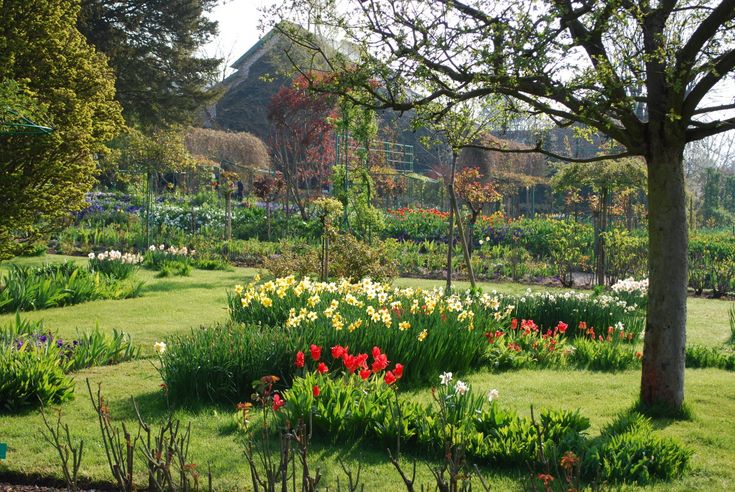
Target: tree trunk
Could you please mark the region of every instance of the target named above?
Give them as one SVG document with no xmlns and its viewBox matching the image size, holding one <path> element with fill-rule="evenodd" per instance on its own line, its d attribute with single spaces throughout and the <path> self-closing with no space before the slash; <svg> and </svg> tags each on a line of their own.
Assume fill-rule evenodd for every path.
<svg viewBox="0 0 735 492">
<path fill-rule="evenodd" d="M 454 240 L 454 210 L 451 204 L 451 198 L 450 200 L 449 214 L 448 221 L 448 241 L 447 264 L 446 292 L 447 294 L 451 293 L 452 285 L 452 273 L 453 269 L 452 265 Z"/>
<path fill-rule="evenodd" d="M 225 240 L 232 240 L 232 193 L 228 191 L 225 194 L 226 211 L 225 212 Z"/>
<path fill-rule="evenodd" d="M 648 302 L 641 386 L 641 402 L 646 406 L 661 405 L 673 410 L 681 409 L 684 399 L 684 377 L 685 359 L 688 241 L 686 202 L 683 162 L 683 144 L 668 142 L 661 137 L 660 141 L 650 141 L 647 155 L 649 211 L 649 281 Z"/>
</svg>

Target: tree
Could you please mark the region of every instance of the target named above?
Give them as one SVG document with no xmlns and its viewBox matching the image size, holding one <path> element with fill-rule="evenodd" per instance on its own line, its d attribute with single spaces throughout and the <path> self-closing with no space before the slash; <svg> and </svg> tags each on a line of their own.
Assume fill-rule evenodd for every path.
<svg viewBox="0 0 735 492">
<path fill-rule="evenodd" d="M 129 129 L 128 132 L 118 137 L 114 143 L 119 150 L 118 166 L 126 172 L 135 175 L 145 175 L 147 194 L 147 199 L 145 209 L 145 224 L 146 242 L 150 245 L 150 219 L 153 191 L 157 189 L 161 178 L 170 173 L 186 171 L 193 169 L 196 163 L 184 144 L 183 136 L 181 132 L 174 129 L 160 129 L 155 131 L 149 136 L 135 129 Z"/>
<path fill-rule="evenodd" d="M 492 183 L 488 181 L 483 181 L 484 176 L 480 172 L 478 167 L 465 167 L 458 172 L 455 177 L 455 187 L 457 196 L 463 200 L 470 210 L 470 218 L 468 222 L 468 245 L 471 256 L 472 250 L 472 239 L 474 236 L 474 229 L 476 222 L 484 208 L 489 204 L 500 201 L 502 197 L 496 190 Z"/>
<path fill-rule="evenodd" d="M 219 59 L 199 56 L 200 50 L 217 32 L 217 23 L 206 16 L 216 4 L 218 0 L 81 0 L 81 9 L 77 24 L 79 30 L 96 49 L 107 56 L 116 76 L 117 97 L 123 107 L 123 113 L 128 124 L 147 128 L 189 124 L 196 111 L 214 96 L 209 87 L 217 80 Z"/>
<path fill-rule="evenodd" d="M 609 211 L 614 193 L 621 193 L 631 189 L 641 191 L 645 188 L 646 180 L 646 170 L 642 160 L 634 158 L 623 158 L 616 160 L 606 160 L 589 163 L 572 163 L 560 166 L 558 173 L 552 179 L 552 184 L 555 188 L 567 191 L 580 191 L 586 187 L 591 189 L 595 195 L 596 204 L 592 206 L 594 221 L 594 246 L 596 266 L 596 281 L 598 285 L 605 285 L 606 277 L 606 250 L 604 237 L 608 229 L 609 219 Z"/>
<path fill-rule="evenodd" d="M 119 105 L 114 101 L 114 86 L 112 74 L 103 56 L 94 51 L 76 29 L 73 22 L 79 10 L 74 0 L 31 0 L 24 2 L 0 2 L 0 90 L 0 117 L 5 119 L 8 112 L 23 113 L 28 109 L 30 117 L 54 128 L 52 132 L 41 135 L 0 133 L 0 258 L 11 256 L 25 245 L 60 227 L 69 213 L 84 207 L 84 195 L 93 186 L 95 167 L 94 156 L 105 151 L 104 142 L 113 136 L 122 123 Z"/>
<path fill-rule="evenodd" d="M 281 172 L 286 183 L 287 194 L 297 206 L 303 220 L 308 220 L 307 207 L 311 188 L 315 187 L 319 190 L 327 183 L 335 155 L 334 136 L 335 103 L 336 99 L 330 95 L 312 93 L 309 89 L 309 79 L 302 75 L 295 78 L 290 86 L 282 87 L 271 100 L 268 109 L 268 119 L 271 125 L 270 142 L 275 169 Z"/>
<path fill-rule="evenodd" d="M 733 101 L 718 101 L 708 96 L 735 68 L 732 22 L 735 18 L 735 0 L 669 0 L 635 2 L 630 0 L 548 0 L 496 2 L 492 0 L 362 0 L 346 11 L 322 10 L 320 23 L 345 26 L 347 40 L 355 46 L 353 58 L 332 70 L 345 69 L 350 75 L 346 82 L 371 88 L 367 81 L 380 80 L 380 90 L 373 90 L 381 106 L 405 110 L 445 97 L 455 101 L 483 98 L 491 94 L 502 94 L 514 101 L 513 111 L 544 115 L 562 127 L 576 123 L 611 138 L 618 148 L 609 155 L 578 159 L 549 150 L 541 141 L 532 149 L 558 159 L 588 162 L 614 157 L 643 156 L 648 169 L 649 296 L 640 394 L 642 405 L 661 405 L 680 410 L 684 401 L 684 377 L 688 238 L 683 159 L 686 144 L 735 128 L 735 119 L 722 111 L 735 108 Z M 280 14 L 309 10 L 314 0 L 293 0 Z M 312 38 L 302 36 L 299 42 L 319 50 Z"/>
</svg>

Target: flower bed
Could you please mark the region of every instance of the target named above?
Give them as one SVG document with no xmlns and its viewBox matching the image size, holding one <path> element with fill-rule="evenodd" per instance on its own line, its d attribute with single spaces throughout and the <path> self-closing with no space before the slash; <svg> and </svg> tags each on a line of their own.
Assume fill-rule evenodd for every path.
<svg viewBox="0 0 735 492">
<path fill-rule="evenodd" d="M 411 370 L 405 375 L 409 382 L 426 382 L 445 368 L 462 373 L 480 364 L 485 350 L 483 332 L 498 329 L 511 311 L 510 307 L 502 308 L 497 297 L 485 296 L 478 298 L 465 293 L 445 297 L 440 290 L 400 289 L 366 280 L 356 283 L 345 281 L 326 283 L 314 282 L 307 278 L 299 281 L 290 276 L 262 283 L 252 283 L 244 287 L 238 286 L 228 296 L 231 320 L 252 325 L 279 327 L 299 342 L 309 340 L 324 346 L 344 345 L 359 351 L 368 351 L 374 346 L 380 346 L 399 359 L 412 359 Z"/>
<path fill-rule="evenodd" d="M 31 267 L 12 265 L 10 271 L 0 279 L 0 312 L 36 310 L 75 304 L 98 299 L 120 299 L 136 297 L 140 294 L 142 283 L 127 280 L 123 281 L 88 269 L 70 262 L 50 264 L 39 267 Z"/>
</svg>

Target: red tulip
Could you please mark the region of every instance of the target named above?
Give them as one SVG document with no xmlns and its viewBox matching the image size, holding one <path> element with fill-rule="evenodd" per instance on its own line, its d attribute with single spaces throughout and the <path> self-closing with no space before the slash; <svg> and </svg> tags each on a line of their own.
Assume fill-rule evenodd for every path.
<svg viewBox="0 0 735 492">
<path fill-rule="evenodd" d="M 371 371 L 368 369 L 364 369 L 359 372 L 359 376 L 360 376 L 362 380 L 367 380 L 371 374 Z"/>
<path fill-rule="evenodd" d="M 324 374 L 328 372 L 329 370 L 327 366 L 324 362 L 322 362 L 318 364 L 317 370 L 320 374 Z"/>
<path fill-rule="evenodd" d="M 396 377 L 392 371 L 388 371 L 385 375 L 384 377 L 384 381 L 389 385 L 393 384 L 396 380 Z"/>
<path fill-rule="evenodd" d="M 321 356 L 321 347 L 312 344 L 310 347 L 311 358 L 315 361 L 319 360 Z"/>
<path fill-rule="evenodd" d="M 331 348 L 331 354 L 333 358 L 338 359 L 342 358 L 347 352 L 346 348 L 339 345 L 337 345 Z"/>
<path fill-rule="evenodd" d="M 314 385 L 313 388 L 313 395 L 314 397 L 318 397 L 320 393 L 320 389 L 318 385 Z"/>
<path fill-rule="evenodd" d="M 301 351 L 300 351 L 296 353 L 295 366 L 298 368 L 303 368 L 305 363 L 305 357 L 303 352 Z"/>
<path fill-rule="evenodd" d="M 395 367 L 393 372 L 396 377 L 400 379 L 402 376 L 404 367 L 402 364 L 398 363 L 396 363 Z"/>
</svg>

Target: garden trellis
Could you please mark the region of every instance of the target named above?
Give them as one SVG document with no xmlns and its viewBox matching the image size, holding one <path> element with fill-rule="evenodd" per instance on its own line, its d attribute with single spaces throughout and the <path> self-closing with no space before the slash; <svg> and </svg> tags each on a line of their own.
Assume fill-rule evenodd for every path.
<svg viewBox="0 0 735 492">
<path fill-rule="evenodd" d="M 385 197 L 382 205 L 399 207 L 417 204 L 424 207 L 427 200 L 426 187 L 436 187 L 438 192 L 431 195 L 431 206 L 437 206 L 437 197 L 443 205 L 445 199 L 443 187 L 439 181 L 415 171 L 415 149 L 412 145 L 392 141 L 372 139 L 368 146 L 362 145 L 350 134 L 344 130 L 336 133 L 335 166 L 344 166 L 347 171 L 343 185 L 346 191 L 351 184 L 347 178 L 349 171 L 354 170 L 361 166 L 366 167 L 373 178 L 392 178 L 405 180 L 405 190 L 401 193 L 402 199 L 397 196 L 393 204 Z"/>
</svg>

